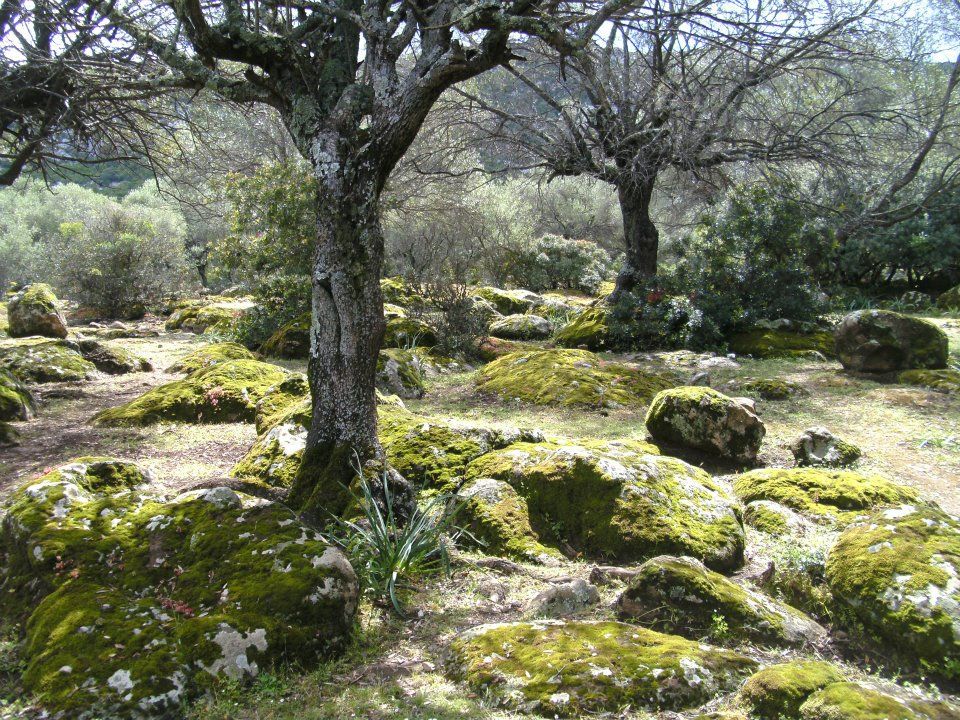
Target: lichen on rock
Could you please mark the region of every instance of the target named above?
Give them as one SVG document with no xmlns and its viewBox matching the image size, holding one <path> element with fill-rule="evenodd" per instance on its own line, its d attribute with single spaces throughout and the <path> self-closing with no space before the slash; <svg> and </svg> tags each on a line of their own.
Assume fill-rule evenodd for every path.
<svg viewBox="0 0 960 720">
<path fill-rule="evenodd" d="M 377 388 L 386 393 L 396 395 L 405 399 L 418 399 L 423 397 L 426 390 L 423 364 L 419 355 L 413 352 L 396 348 L 384 348 L 378 355 L 376 383 Z"/>
<path fill-rule="evenodd" d="M 807 429 L 790 444 L 790 449 L 794 457 L 796 465 L 800 467 L 844 467 L 854 464 L 861 456 L 860 448 L 836 436 L 825 428 L 820 426 Z"/>
<path fill-rule="evenodd" d="M 0 367 L 0 421 L 23 421 L 31 419 L 36 411 L 36 404 L 33 394 L 14 374 Z"/>
<path fill-rule="evenodd" d="M 829 553 L 826 568 L 826 580 L 836 602 L 835 613 L 842 623 L 863 628 L 872 640 L 882 640 L 902 661 L 914 663 L 937 675 L 956 678 L 960 659 L 960 521 L 931 504 L 902 504 L 882 510 L 845 530 Z"/>
<path fill-rule="evenodd" d="M 559 346 L 569 348 L 584 348 L 595 351 L 605 348 L 609 341 L 609 332 L 607 321 L 609 309 L 605 304 L 598 304 L 582 311 L 572 319 L 557 332 L 555 340 Z"/>
<path fill-rule="evenodd" d="M 826 641 L 827 631 L 803 613 L 752 588 L 735 582 L 707 568 L 699 561 L 688 557 L 660 556 L 644 562 L 617 601 L 617 610 L 621 618 L 630 619 L 696 639 L 709 633 L 714 617 L 718 615 L 724 619 L 731 635 L 736 640 L 746 639 L 763 644 L 797 646 L 820 646 Z"/>
<path fill-rule="evenodd" d="M 343 646 L 351 630 L 358 594 L 357 578 L 345 557 L 300 523 L 289 509 L 223 488 L 187 492 L 171 500 L 146 493 L 143 473 L 130 463 L 108 459 L 80 459 L 29 483 L 15 493 L 0 526 L 0 589 L 5 597 L 0 613 L 6 621 L 27 617 L 23 657 L 26 664 L 23 685 L 50 711 L 73 717 L 167 717 L 179 714 L 187 701 L 219 679 L 243 680 L 277 664 L 310 662 Z"/>
<path fill-rule="evenodd" d="M 168 332 L 177 330 L 199 334 L 203 333 L 213 327 L 223 330 L 227 329 L 242 315 L 242 309 L 214 304 L 191 304 L 175 310 L 165 322 L 165 328 Z"/>
<path fill-rule="evenodd" d="M 722 692 L 734 689 L 743 676 L 755 668 L 755 662 L 746 656 L 624 623 L 604 622 L 546 620 L 474 627 L 452 643 L 452 670 L 477 692 L 489 692 L 506 705 L 523 712 L 573 717 L 616 711 L 626 706 L 643 710 L 676 710 L 696 707 Z"/>
<path fill-rule="evenodd" d="M 68 333 L 65 319 L 58 308 L 57 299 L 49 285 L 42 283 L 32 283 L 22 289 L 9 299 L 7 305 L 8 327 L 7 332 L 11 337 L 42 336 L 56 338 L 66 338 Z"/>
<path fill-rule="evenodd" d="M 882 686 L 865 682 L 837 682 L 828 685 L 810 696 L 799 709 L 800 720 L 955 720 L 960 716 L 960 708 L 939 700 L 931 700 L 899 687 Z"/>
<path fill-rule="evenodd" d="M 231 360 L 253 360 L 257 358 L 248 349 L 237 343 L 230 342 L 205 345 L 190 353 L 167 368 L 166 372 L 174 374 L 180 373 L 189 374 Z"/>
<path fill-rule="evenodd" d="M 802 704 L 812 695 L 826 686 L 843 681 L 844 677 L 840 669 L 832 663 L 818 660 L 799 660 L 766 667 L 749 678 L 741 689 L 739 696 L 755 715 L 762 718 L 797 718 Z"/>
<path fill-rule="evenodd" d="M 654 439 L 679 446 L 691 448 L 741 462 L 750 462 L 755 459 L 766 430 L 749 401 L 737 398 L 731 398 L 711 388 L 702 386 L 684 386 L 662 391 L 653 400 L 646 416 L 646 427 Z"/>
<path fill-rule="evenodd" d="M 495 337 L 512 340 L 541 340 L 549 338 L 553 332 L 553 327 L 549 320 L 541 316 L 530 314 L 513 314 L 497 319 L 490 324 L 489 333 Z"/>
<path fill-rule="evenodd" d="M 478 374 L 478 388 L 480 392 L 495 394 L 506 400 L 518 400 L 538 405 L 557 405 L 565 407 L 592 407 L 596 408 L 637 407 L 646 405 L 655 394 L 678 383 L 679 379 L 675 374 L 663 371 L 652 371 L 633 365 L 605 361 L 589 351 L 569 349 L 549 349 L 516 352 L 501 357 L 481 369 Z"/>
<path fill-rule="evenodd" d="M 884 477 L 846 470 L 832 470 L 816 468 L 767 468 L 750 471 L 734 479 L 734 492 L 745 504 L 761 499 L 779 503 L 820 522 L 845 525 L 876 508 L 916 501 L 916 492 L 911 488 L 894 483 Z"/>
<path fill-rule="evenodd" d="M 185 378 L 153 388 L 143 395 L 123 405 L 105 410 L 94 417 L 95 424 L 106 426 L 141 426 L 167 421 L 206 423 L 254 421 L 257 403 L 270 388 L 283 381 L 289 375 L 281 367 L 254 360 L 231 360 L 195 372 Z"/>
<path fill-rule="evenodd" d="M 542 298 L 538 295 L 526 290 L 508 290 L 488 286 L 479 288 L 475 292 L 476 296 L 491 303 L 501 315 L 523 314 L 538 306 L 542 303 Z"/>
<path fill-rule="evenodd" d="M 83 357 L 75 343 L 65 340 L 53 340 L 34 342 L 27 340 L 15 345 L 0 349 L 0 365 L 24 380 L 40 383 L 80 381 L 94 376 L 97 370 L 95 365 Z"/>
<path fill-rule="evenodd" d="M 99 371 L 113 375 L 137 372 L 147 372 L 152 371 L 153 367 L 147 360 L 119 346 L 106 344 L 92 339 L 80 339 L 76 343 L 81 354 L 85 359 L 93 363 Z"/>
</svg>

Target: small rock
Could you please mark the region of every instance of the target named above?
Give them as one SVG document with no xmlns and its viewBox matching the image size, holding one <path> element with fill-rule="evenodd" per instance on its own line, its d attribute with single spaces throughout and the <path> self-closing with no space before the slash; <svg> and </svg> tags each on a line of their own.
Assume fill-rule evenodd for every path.
<svg viewBox="0 0 960 720">
<path fill-rule="evenodd" d="M 576 579 L 570 582 L 552 586 L 539 593 L 530 603 L 530 613 L 535 616 L 562 617 L 573 615 L 599 603 L 599 592 L 595 586 L 582 579 Z"/>
<path fill-rule="evenodd" d="M 835 436 L 826 428 L 820 426 L 807 429 L 795 440 L 789 445 L 798 467 L 803 466 L 841 467 L 853 464 L 861 457 L 861 451 L 858 447 Z"/>
</svg>

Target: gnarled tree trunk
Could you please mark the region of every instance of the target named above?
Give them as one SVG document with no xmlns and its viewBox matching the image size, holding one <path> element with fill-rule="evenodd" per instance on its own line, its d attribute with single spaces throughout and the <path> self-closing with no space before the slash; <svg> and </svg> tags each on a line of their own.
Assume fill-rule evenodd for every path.
<svg viewBox="0 0 960 720">
<path fill-rule="evenodd" d="M 617 298 L 641 285 L 649 278 L 656 275 L 659 234 L 650 214 L 654 185 L 654 180 L 626 181 L 618 185 L 618 195 L 624 227 L 625 262 L 618 276 L 613 298 Z"/>
<path fill-rule="evenodd" d="M 384 454 L 377 438 L 375 382 L 377 360 L 385 329 L 382 294 L 379 283 L 385 251 L 378 210 L 379 190 L 374 173 L 356 165 L 351 157 L 336 162 L 331 154 L 314 153 L 323 160 L 314 164 L 318 181 L 318 243 L 312 278 L 313 315 L 308 373 L 314 414 L 301 467 L 290 496 L 290 503 L 309 517 L 322 518 L 328 513 L 340 514 L 350 501 L 346 489 L 355 476 L 355 461 L 369 468 L 371 463 L 385 470 Z"/>
</svg>

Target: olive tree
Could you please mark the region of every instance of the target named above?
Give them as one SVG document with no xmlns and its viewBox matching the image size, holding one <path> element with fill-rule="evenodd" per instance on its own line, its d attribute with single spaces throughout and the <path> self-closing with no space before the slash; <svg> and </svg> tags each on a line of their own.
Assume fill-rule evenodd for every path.
<svg viewBox="0 0 960 720">
<path fill-rule="evenodd" d="M 375 370 L 385 325 L 379 281 L 384 253 L 379 207 L 384 184 L 418 132 L 429 110 L 448 87 L 512 60 L 511 34 L 548 32 L 565 19 L 573 24 L 601 24 L 624 4 L 624 0 L 608 0 L 592 9 L 585 5 L 541 7 L 541 0 L 505 0 L 501 2 L 442 0 L 84 0 L 105 25 L 117 30 L 116 43 L 126 42 L 132 52 L 162 62 L 167 71 L 155 81 L 210 91 L 233 102 L 266 104 L 276 108 L 301 155 L 309 161 L 317 186 L 317 248 L 312 270 L 312 306 L 311 347 L 308 372 L 313 402 L 313 417 L 301 469 L 290 495 L 291 503 L 308 512 L 324 507 L 336 511 L 334 496 L 351 475 L 350 465 L 355 452 L 364 463 L 382 467 L 384 456 L 376 435 Z"/>
</svg>

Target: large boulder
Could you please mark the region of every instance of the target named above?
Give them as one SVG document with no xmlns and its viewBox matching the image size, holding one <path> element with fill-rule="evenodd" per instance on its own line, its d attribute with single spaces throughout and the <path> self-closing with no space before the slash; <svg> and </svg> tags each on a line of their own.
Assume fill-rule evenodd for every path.
<svg viewBox="0 0 960 720">
<path fill-rule="evenodd" d="M 496 337 L 513 340 L 541 340 L 549 338 L 553 331 L 553 327 L 548 319 L 533 314 L 516 314 L 503 317 L 492 322 L 489 328 L 489 333 Z"/>
<path fill-rule="evenodd" d="M 190 305 L 175 310 L 165 322 L 165 329 L 169 331 L 178 330 L 200 334 L 212 329 L 227 331 L 242 314 L 243 308 L 237 304 L 224 305 L 216 304 L 208 304 L 206 305 Z"/>
<path fill-rule="evenodd" d="M 541 544 L 594 558 L 626 562 L 644 560 L 663 553 L 690 555 L 717 569 L 732 569 L 743 563 L 744 537 L 737 504 L 709 474 L 678 459 L 651 454 L 651 447 L 637 441 L 604 442 L 594 441 L 577 444 L 556 442 L 520 443 L 482 455 L 467 466 L 466 475 L 469 480 L 488 478 L 510 483 L 524 499 L 537 540 Z"/>
<path fill-rule="evenodd" d="M 184 493 L 172 499 L 150 495 L 145 474 L 131 462 L 87 457 L 53 470 L 17 491 L 0 523 L 0 616 L 9 623 L 26 619 L 23 684 L 27 691 L 41 698 L 45 710 L 67 717 L 179 717 L 190 699 L 221 681 L 241 682 L 275 666 L 311 663 L 341 648 L 349 638 L 358 599 L 358 581 L 347 559 L 286 508 L 221 487 Z"/>
<path fill-rule="evenodd" d="M 864 310 L 848 314 L 835 330 L 835 345 L 837 354 L 845 369 L 856 372 L 871 373 L 886 373 L 912 369 L 938 369 L 947 367 L 948 341 L 946 334 L 935 325 L 927 321 L 893 312 L 880 310 Z"/>
<path fill-rule="evenodd" d="M 824 427 L 819 426 L 806 429 L 800 436 L 790 443 L 790 449 L 794 457 L 796 465 L 802 467 L 808 466 L 821 467 L 842 467 L 854 464 L 861 457 L 861 450 L 856 446 L 836 436 Z"/>
<path fill-rule="evenodd" d="M 0 367 L 0 421 L 24 421 L 32 418 L 36 410 L 36 404 L 32 393 L 16 376 Z"/>
<path fill-rule="evenodd" d="M 0 365 L 24 380 L 37 383 L 79 381 L 91 378 L 96 374 L 97 369 L 95 365 L 84 357 L 75 343 L 63 339 L 37 342 L 25 341 L 20 344 L 0 349 Z"/>
<path fill-rule="evenodd" d="M 498 358 L 480 370 L 478 374 L 478 388 L 480 392 L 495 394 L 506 400 L 518 400 L 538 405 L 557 405 L 567 407 L 607 408 L 644 406 L 657 393 L 678 383 L 680 379 L 672 373 L 647 370 L 635 365 L 605 361 L 590 351 L 569 349 L 548 349 L 515 352 Z"/>
<path fill-rule="evenodd" d="M 829 685 L 811 695 L 800 708 L 799 720 L 957 720 L 960 716 L 960 708 L 939 700 L 931 700 L 903 688 L 877 685 L 865 682 L 837 682 Z"/>
<path fill-rule="evenodd" d="M 757 665 L 747 656 L 624 623 L 547 620 L 542 621 L 479 626 L 464 633 L 452 643 L 452 670 L 476 692 L 493 694 L 497 699 L 522 713 L 533 713 L 544 716 L 582 717 L 616 712 L 625 707 L 645 711 L 676 710 L 696 707 L 722 693 L 734 689 Z"/>
<path fill-rule="evenodd" d="M 230 360 L 255 360 L 256 356 L 243 346 L 233 342 L 225 342 L 205 345 L 187 355 L 167 368 L 166 372 L 173 374 L 183 373 L 190 374 Z"/>
<path fill-rule="evenodd" d="M 753 329 L 735 334 L 729 338 L 729 349 L 738 355 L 746 355 L 761 359 L 772 358 L 822 359 L 834 357 L 834 345 L 832 333 L 821 330 L 805 333 L 785 329 L 757 328 Z"/>
<path fill-rule="evenodd" d="M 765 427 L 750 405 L 741 399 L 728 397 L 708 387 L 698 386 L 685 386 L 662 391 L 654 398 L 646 417 L 646 427 L 654 439 L 678 446 L 691 448 L 741 462 L 752 462 L 756 457 L 765 432 Z"/>
<path fill-rule="evenodd" d="M 419 355 L 411 351 L 394 348 L 386 348 L 381 350 L 378 357 L 376 381 L 377 388 L 383 392 L 401 397 L 405 399 L 418 399 L 423 397 L 426 392 L 424 367 Z"/>
<path fill-rule="evenodd" d="M 308 359 L 311 342 L 310 338 L 311 314 L 306 313 L 282 326 L 265 341 L 260 348 L 260 353 L 265 356 L 287 359 Z"/>
<path fill-rule="evenodd" d="M 821 523 L 845 525 L 878 508 L 917 501 L 916 492 L 911 488 L 894 483 L 879 475 L 850 471 L 813 468 L 766 468 L 754 470 L 740 475 L 734 481 L 734 493 L 745 503 L 761 500 L 777 502 Z"/>
<path fill-rule="evenodd" d="M 475 291 L 475 296 L 491 303 L 501 315 L 524 314 L 543 303 L 541 296 L 526 290 L 508 290 L 492 287 L 482 287 Z"/>
<path fill-rule="evenodd" d="M 438 339 L 436 329 L 423 319 L 405 316 L 387 317 L 383 346 L 387 348 L 393 347 L 398 348 L 431 347 L 437 343 Z"/>
<path fill-rule="evenodd" d="M 880 641 L 903 661 L 918 664 L 928 671 L 942 676 L 955 677 L 960 663 L 960 521 L 932 505 L 908 504 L 883 510 L 845 530 L 828 554 L 825 577 L 835 600 L 837 617 L 850 626 L 862 628 L 871 639 Z"/>
<path fill-rule="evenodd" d="M 214 423 L 255 421 L 257 403 L 269 389 L 286 379 L 288 372 L 274 365 L 254 360 L 232 360 L 197 371 L 183 379 L 174 381 L 154 388 L 129 403 L 103 411 L 94 417 L 95 424 L 106 426 L 140 426 L 163 422 Z"/>
<path fill-rule="evenodd" d="M 34 335 L 57 338 L 66 338 L 68 333 L 65 319 L 57 306 L 57 299 L 49 285 L 41 283 L 34 283 L 27 286 L 14 295 L 7 304 L 7 311 L 9 327 L 8 332 L 11 337 L 24 337 Z"/>
<path fill-rule="evenodd" d="M 749 587 L 742 585 L 708 569 L 700 561 L 687 557 L 659 556 L 648 561 L 641 566 L 617 601 L 619 616 L 697 639 L 710 632 L 715 616 L 723 617 L 733 638 L 738 640 L 745 639 L 765 644 L 815 647 L 823 645 L 827 636 L 826 630 L 803 613 Z"/>
<path fill-rule="evenodd" d="M 840 669 L 830 662 L 814 660 L 798 660 L 766 667 L 749 678 L 741 689 L 739 694 L 741 699 L 756 716 L 763 718 L 798 718 L 801 705 L 812 695 L 823 688 L 834 683 L 843 682 L 844 676 Z"/>
<path fill-rule="evenodd" d="M 609 310 L 606 305 L 599 304 L 582 311 L 572 319 L 557 332 L 555 339 L 558 346 L 569 348 L 584 348 L 595 351 L 604 349 L 609 341 L 609 331 L 607 322 Z"/>
<path fill-rule="evenodd" d="M 960 284 L 940 294 L 937 298 L 936 303 L 938 308 L 945 310 L 955 310 L 960 309 Z"/>
</svg>

